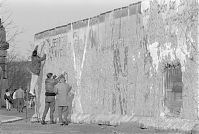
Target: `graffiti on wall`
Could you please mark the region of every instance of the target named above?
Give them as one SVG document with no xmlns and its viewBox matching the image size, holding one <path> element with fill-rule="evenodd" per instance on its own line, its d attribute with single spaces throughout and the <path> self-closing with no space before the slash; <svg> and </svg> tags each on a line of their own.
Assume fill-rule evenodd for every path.
<svg viewBox="0 0 199 134">
<path fill-rule="evenodd" d="M 126 89 L 127 91 L 126 83 L 125 85 L 124 81 L 120 81 L 123 79 L 127 79 L 128 70 L 127 66 L 128 62 L 128 46 L 124 46 L 124 43 L 122 39 L 117 42 L 119 43 L 114 43 L 113 58 L 114 75 L 115 85 L 115 90 L 117 91 L 116 93 L 119 93 L 119 100 L 120 108 L 120 112 L 122 115 L 127 113 L 127 105 L 126 107 L 127 101 L 126 95 L 127 93 Z M 113 92 L 113 113 L 115 113 L 116 99 L 115 101 L 115 92 Z M 122 90 L 124 91 L 121 91 Z"/>
<path fill-rule="evenodd" d="M 161 110 L 162 91 L 162 87 L 160 64 L 162 62 L 175 60 L 176 58 L 183 57 L 186 52 L 188 55 L 188 48 L 184 48 L 181 44 L 185 42 L 184 37 L 179 37 L 179 28 L 176 21 L 170 21 L 175 19 L 170 16 L 166 18 L 164 13 L 167 12 L 168 6 L 169 6 L 170 11 L 176 8 L 175 2 L 170 2 L 170 4 L 160 6 L 161 4 L 154 0 L 149 7 L 147 17 L 142 18 L 143 15 L 135 14 L 121 18 L 120 17 L 114 18 L 113 13 L 106 16 L 105 23 L 103 22 L 73 30 L 72 28 L 67 34 L 54 36 L 45 41 L 48 47 L 47 50 L 47 54 L 49 61 L 48 64 L 57 66 L 50 69 L 55 70 L 59 67 L 62 66 L 63 69 L 67 69 L 70 63 L 74 77 L 74 82 L 76 85 L 75 91 L 76 95 L 74 101 L 75 106 L 72 108 L 81 113 L 108 113 L 125 115 L 129 113 L 131 114 L 135 113 L 138 115 L 149 115 L 151 116 L 158 115 Z M 142 19 L 147 21 L 142 23 Z M 192 35 L 192 31 L 188 36 Z M 70 62 L 66 61 L 70 58 Z M 63 60 L 66 63 L 63 65 Z"/>
</svg>

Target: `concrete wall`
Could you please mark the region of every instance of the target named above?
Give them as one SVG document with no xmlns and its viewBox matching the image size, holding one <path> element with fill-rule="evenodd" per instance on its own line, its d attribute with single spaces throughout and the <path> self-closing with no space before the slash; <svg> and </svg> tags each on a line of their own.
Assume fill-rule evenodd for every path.
<svg viewBox="0 0 199 134">
<path fill-rule="evenodd" d="M 194 58 L 197 63 L 197 57 L 192 53 L 193 47 L 186 48 L 191 45 L 185 41 L 185 35 L 191 32 L 192 36 L 193 29 L 189 29 L 182 35 L 180 26 L 186 27 L 187 24 L 178 25 L 175 21 L 176 14 L 185 11 L 190 6 L 184 4 L 181 12 L 176 10 L 170 12 L 171 4 L 167 3 L 166 9 L 162 9 L 160 13 L 158 7 L 164 7 L 165 3 L 163 4 L 159 1 L 154 1 L 150 3 L 146 1 L 136 3 L 129 6 L 105 13 L 92 18 L 76 22 L 63 26 L 44 31 L 35 35 L 35 45 L 39 45 L 41 55 L 46 52 L 48 58 L 44 63 L 41 81 L 38 92 L 39 97 L 38 102 L 39 115 L 41 116 L 44 108 L 44 80 L 46 77 L 46 73 L 51 72 L 59 74 L 65 71 L 69 73 L 69 83 L 72 84 L 75 95 L 72 104 L 72 108 L 73 114 L 77 114 L 116 115 L 127 115 L 148 116 L 159 117 L 161 113 L 165 113 L 164 100 L 163 75 L 163 71 L 165 63 L 179 61 L 183 67 L 183 79 L 184 85 L 183 93 L 187 95 L 183 99 L 183 117 L 188 118 L 197 118 L 197 104 L 193 100 L 198 98 L 191 95 L 198 95 L 198 72 L 197 74 L 198 65 L 192 62 L 190 55 Z M 192 41 L 196 39 L 191 37 Z M 193 76 L 191 80 L 189 76 Z M 180 3 L 176 3 L 175 6 Z"/>
</svg>

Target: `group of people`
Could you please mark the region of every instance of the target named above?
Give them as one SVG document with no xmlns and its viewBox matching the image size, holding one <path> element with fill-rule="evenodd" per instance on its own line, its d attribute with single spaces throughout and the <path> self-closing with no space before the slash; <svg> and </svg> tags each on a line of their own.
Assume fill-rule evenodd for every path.
<svg viewBox="0 0 199 134">
<path fill-rule="evenodd" d="M 70 112 L 70 110 L 69 112 L 70 106 L 69 95 L 72 88 L 68 83 L 68 74 L 66 73 L 62 74 L 58 77 L 52 73 L 47 73 L 47 77 L 45 80 L 45 107 L 41 121 L 41 122 L 42 125 L 47 124 L 46 123 L 45 119 L 48 111 L 50 108 L 50 122 L 51 124 L 55 124 L 53 116 L 55 111 L 55 103 L 56 103 L 58 111 L 59 120 L 59 124 L 62 125 L 66 125 L 70 122 L 69 121 L 67 118 Z M 45 53 L 43 57 L 39 57 L 37 53 L 38 47 L 37 45 L 32 53 L 31 60 L 30 70 L 32 74 L 31 84 L 30 91 L 31 94 L 35 95 L 35 90 L 37 90 L 36 86 L 37 86 L 38 79 L 42 68 L 41 66 L 41 62 L 46 60 L 46 55 Z M 62 116 L 64 116 L 64 121 L 62 117 Z"/>
<path fill-rule="evenodd" d="M 24 90 L 20 87 L 19 89 L 15 89 L 13 93 L 11 95 L 11 93 L 7 88 L 5 94 L 4 93 L 4 98 L 6 102 L 6 107 L 7 111 L 10 111 L 11 109 L 11 107 L 16 108 L 18 112 L 23 112 L 24 103 L 24 99 L 25 95 L 24 94 Z"/>
<path fill-rule="evenodd" d="M 70 105 L 69 94 L 72 88 L 68 83 L 68 75 L 66 73 L 61 75 L 57 78 L 56 79 L 56 75 L 51 74 L 53 73 L 48 73 L 45 82 L 45 90 L 46 88 L 45 97 L 45 107 L 42 118 L 41 123 L 42 124 L 46 124 L 45 119 L 48 111 L 50 107 L 50 123 L 52 124 L 56 123 L 54 121 L 53 115 L 55 110 L 55 103 L 56 103 L 58 111 L 59 120 L 59 124 L 63 125 L 67 125 L 69 122 L 69 120 L 67 118 L 69 113 Z M 64 116 L 64 121 L 62 117 L 62 116 Z M 65 78 L 66 76 L 67 78 Z"/>
</svg>

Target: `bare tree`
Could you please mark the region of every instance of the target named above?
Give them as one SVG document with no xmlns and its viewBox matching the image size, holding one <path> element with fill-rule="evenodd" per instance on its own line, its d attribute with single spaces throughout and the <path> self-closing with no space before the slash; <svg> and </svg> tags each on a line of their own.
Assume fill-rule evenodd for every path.
<svg viewBox="0 0 199 134">
<path fill-rule="evenodd" d="M 27 60 L 23 60 L 17 57 L 17 55 L 13 55 L 11 56 L 10 57 L 10 62 L 7 63 L 8 77 L 8 83 L 9 87 L 11 90 L 17 88 L 21 87 L 26 88 L 28 83 L 30 82 L 31 75 L 27 69 L 28 64 L 29 64 Z"/>
<path fill-rule="evenodd" d="M 2 25 L 5 27 L 6 31 L 6 35 L 7 39 L 5 40 L 11 45 L 9 46 L 14 48 L 16 46 L 15 41 L 15 40 L 17 36 L 18 35 L 22 33 L 22 29 L 21 31 L 16 24 L 14 22 L 12 18 L 12 14 L 7 7 L 6 2 L 5 0 L 1 2 L 0 3 L 0 10 Z"/>
</svg>

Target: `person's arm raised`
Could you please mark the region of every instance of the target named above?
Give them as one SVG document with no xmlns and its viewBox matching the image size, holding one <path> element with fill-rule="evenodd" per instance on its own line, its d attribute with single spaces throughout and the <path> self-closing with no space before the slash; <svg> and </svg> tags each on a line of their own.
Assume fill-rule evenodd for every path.
<svg viewBox="0 0 199 134">
<path fill-rule="evenodd" d="M 54 79 L 54 84 L 56 85 L 60 80 L 60 79 L 63 75 L 62 73 L 59 77 L 58 75 L 58 78 Z M 54 76 L 53 75 L 53 77 L 54 77 Z"/>
<path fill-rule="evenodd" d="M 42 61 L 46 60 L 46 54 L 44 54 L 43 57 L 42 57 L 38 60 Z"/>
<path fill-rule="evenodd" d="M 37 51 L 38 49 L 38 45 L 36 45 L 34 51 Z"/>
</svg>

